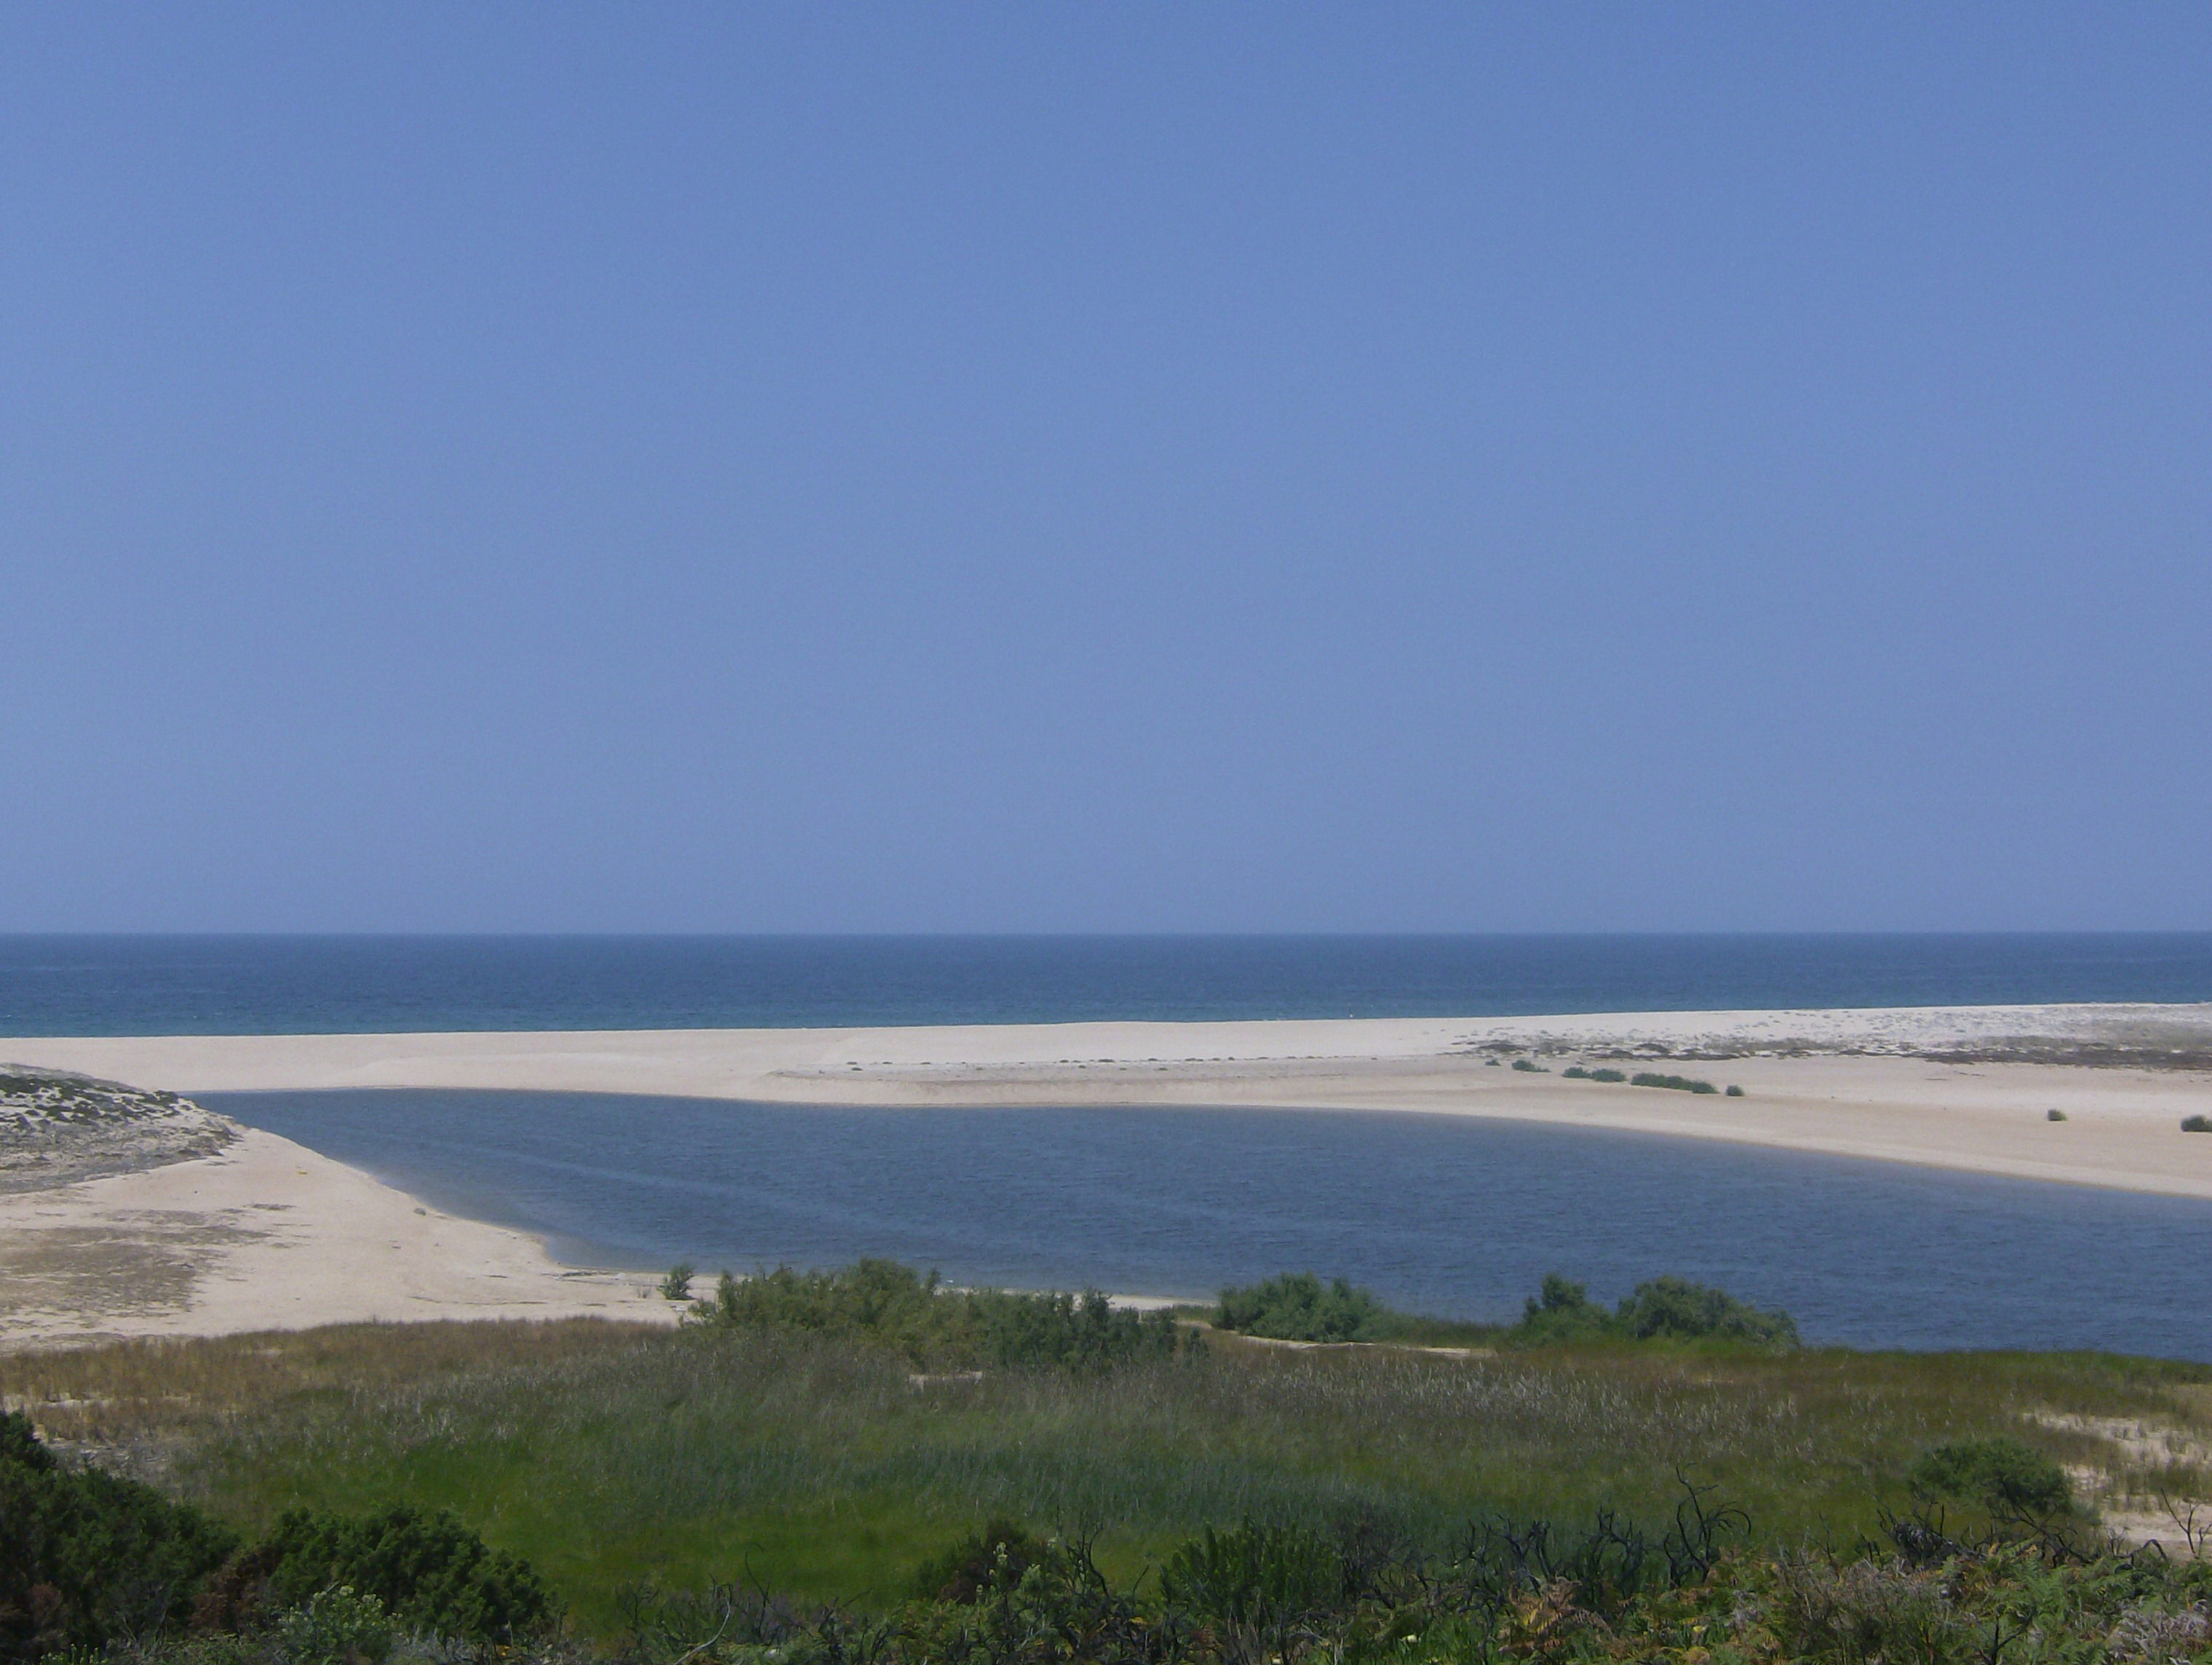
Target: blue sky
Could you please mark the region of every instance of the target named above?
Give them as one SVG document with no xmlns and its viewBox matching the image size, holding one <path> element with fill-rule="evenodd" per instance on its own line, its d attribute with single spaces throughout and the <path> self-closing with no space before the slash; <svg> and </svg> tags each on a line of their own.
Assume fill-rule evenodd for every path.
<svg viewBox="0 0 2212 1665">
<path fill-rule="evenodd" d="M 1178 7 L 43 6 L 0 15 L 0 929 L 961 930 L 2207 928 L 2212 908 L 2212 9 L 2191 7 Z"/>
</svg>

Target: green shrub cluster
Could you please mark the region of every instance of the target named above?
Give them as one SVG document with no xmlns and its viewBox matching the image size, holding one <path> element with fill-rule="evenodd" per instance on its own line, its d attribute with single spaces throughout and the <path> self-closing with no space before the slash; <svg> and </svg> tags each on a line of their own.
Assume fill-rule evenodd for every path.
<svg viewBox="0 0 2212 1665">
<path fill-rule="evenodd" d="M 1514 1060 L 1511 1066 L 1515 1071 L 1523 1073 L 1550 1073 L 1545 1067 L 1535 1063 L 1533 1060 L 1522 1058 Z"/>
<path fill-rule="evenodd" d="M 2203 1114 L 2193 1114 L 2181 1120 L 2180 1127 L 2183 1131 L 2196 1133 L 2212 1133 L 2212 1117 Z"/>
<path fill-rule="evenodd" d="M 1627 1081 L 1627 1076 L 1622 1071 L 1609 1067 L 1588 1068 L 1573 1065 L 1562 1073 L 1566 1079 L 1584 1079 L 1595 1082 L 1617 1084 Z"/>
<path fill-rule="evenodd" d="M 506 1640 L 545 1629 L 558 1615 L 550 1591 L 526 1562 L 489 1547 L 453 1516 L 401 1507 L 360 1518 L 300 1510 L 284 1515 L 269 1537 L 244 1550 L 231 1528 L 140 1482 L 60 1463 L 21 1414 L 0 1415 L 0 1659 L 33 1659 L 74 1650 L 97 1650 L 172 1630 L 268 1636 L 293 1665 L 381 1656 L 370 1644 L 398 1627 L 478 1641 Z"/>
<path fill-rule="evenodd" d="M 188 1613 L 204 1581 L 236 1548 L 235 1534 L 222 1524 L 143 1484 L 93 1469 L 66 1467 L 40 1443 L 27 1417 L 0 1413 L 0 1657 L 21 1659 L 70 1648 L 94 1648 L 175 1621 Z"/>
<path fill-rule="evenodd" d="M 1630 1085 L 1686 1091 L 1695 1094 L 1709 1095 L 1717 1093 L 1719 1089 L 1711 1082 L 1675 1075 L 1648 1072 L 1639 1072 L 1630 1078 Z"/>
<path fill-rule="evenodd" d="M 1325 1284 L 1312 1273 L 1283 1274 L 1249 1286 L 1224 1288 L 1221 1292 L 1214 1322 L 1218 1328 L 1267 1339 L 1313 1342 L 1345 1342 L 1371 1339 L 1379 1321 L 1390 1316 L 1369 1291 L 1338 1277 Z"/>
<path fill-rule="evenodd" d="M 950 1289 L 939 1278 L 888 1260 L 864 1259 L 847 1267 L 805 1273 L 784 1266 L 744 1280 L 723 1273 L 713 1298 L 693 1305 L 694 1321 L 709 1327 L 738 1329 L 784 1328 L 830 1337 L 867 1340 L 893 1348 L 917 1369 L 927 1370 L 1066 1369 L 1094 1370 L 1144 1359 L 1170 1358 L 1199 1343 L 1180 1341 L 1172 1315 L 1164 1310 L 1140 1313 L 1117 1308 L 1101 1292 L 1034 1294 Z"/>
<path fill-rule="evenodd" d="M 1909 1478 L 1916 1487 L 1930 1494 L 1977 1503 L 1996 1518 L 2037 1520 L 2065 1513 L 2073 1506 L 2072 1485 L 2058 1463 L 2016 1438 L 2001 1437 L 1947 1443 L 1932 1449 L 1915 1465 Z"/>
<path fill-rule="evenodd" d="M 453 1515 L 400 1505 L 360 1517 L 299 1510 L 289 1511 L 242 1565 L 268 1569 L 260 1600 L 276 1608 L 299 1607 L 322 1591 L 344 1587 L 378 1601 L 397 1620 L 412 1629 L 482 1640 L 497 1639 L 539 1630 L 557 1614 L 551 1592 L 526 1562 L 490 1547 Z"/>
<path fill-rule="evenodd" d="M 1786 1312 L 1758 1310 L 1720 1290 L 1669 1275 L 1641 1283 L 1612 1310 L 1589 1299 L 1585 1285 L 1557 1274 L 1546 1275 L 1539 1294 L 1528 1299 L 1522 1320 L 1502 1337 L 1507 1345 L 1521 1346 L 1580 1340 L 1712 1340 L 1793 1348 L 1800 1340 L 1795 1322 Z"/>
</svg>

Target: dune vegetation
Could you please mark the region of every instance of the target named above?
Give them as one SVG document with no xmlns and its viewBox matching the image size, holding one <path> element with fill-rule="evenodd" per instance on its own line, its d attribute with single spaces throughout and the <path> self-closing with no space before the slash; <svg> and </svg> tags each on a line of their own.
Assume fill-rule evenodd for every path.
<svg viewBox="0 0 2212 1665">
<path fill-rule="evenodd" d="M 2183 1563 L 2109 1553 L 2098 1503 L 2207 1495 L 2197 1457 L 2212 1412 L 2212 1369 L 2097 1355 L 1872 1354 L 1790 1346 L 1770 1316 L 1665 1279 L 1577 1328 L 1492 1348 L 1292 1345 L 1059 1298 L 998 1309 L 882 1266 L 718 1289 L 680 1329 L 591 1322 L 378 1326 L 0 1356 L 0 1384 L 64 1459 L 151 1480 L 161 1499 L 209 1522 L 193 1576 L 252 1598 L 209 1609 L 201 1589 L 133 1641 L 307 1665 L 311 1641 L 332 1665 L 397 1647 L 426 1627 L 419 1592 L 360 1546 L 426 1534 L 470 1567 L 525 1568 L 565 1616 L 565 1648 L 618 1651 L 655 1665 L 715 1658 L 931 1658 L 1640 1657 L 1719 1625 L 1741 1657 L 1990 1659 L 1989 1638 L 2052 1602 L 2094 1607 L 2096 1648 L 2037 1657 L 2132 1659 L 2112 1642 L 2212 1598 Z M 1917 1629 L 1856 1654 L 1832 1634 L 1855 1601 Z M 1292 1278 L 1257 1287 L 1276 1303 L 1343 1303 L 1337 1285 Z M 1636 1322 L 1669 1303 L 1717 1322 L 1691 1337 Z M 58 1649 L 23 1621 L 7 1646 L 19 1657 Z M 2163 1448 L 2112 1437 L 2119 1425 L 2174 1431 Z M 274 1543 L 295 1558 L 282 1577 L 249 1558 Z M 1537 1314 L 1581 1311 L 1555 1287 L 1532 1302 Z M 193 1632 L 195 1607 L 233 1626 Z M 536 1589 L 509 1572 L 503 1601 Z M 450 1621 L 446 1650 L 477 1645 Z M 130 1639 L 81 1632 L 72 1648 Z"/>
</svg>

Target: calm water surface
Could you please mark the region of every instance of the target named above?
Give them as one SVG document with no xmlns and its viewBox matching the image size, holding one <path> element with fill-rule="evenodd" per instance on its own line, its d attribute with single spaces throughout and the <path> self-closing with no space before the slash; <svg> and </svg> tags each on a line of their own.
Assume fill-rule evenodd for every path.
<svg viewBox="0 0 2212 1665">
<path fill-rule="evenodd" d="M 2212 1361 L 2212 1204 L 1631 1133 L 1415 1115 L 1246 1109 L 857 1109 L 572 1094 L 388 1091 L 202 1096 L 204 1103 L 368 1170 L 453 1211 L 533 1230 L 572 1261 L 658 1268 L 687 1259 L 705 1268 L 830 1265 L 874 1254 L 939 1268 L 957 1279 L 1024 1288 L 1084 1286 L 1204 1298 L 1223 1284 L 1300 1267 L 1352 1277 L 1406 1308 L 1463 1317 L 1508 1318 L 1546 1271 L 1565 1271 L 1612 1300 L 1640 1279 L 1671 1271 L 1790 1310 L 1810 1340 L 1911 1347 L 2093 1347 Z"/>
<path fill-rule="evenodd" d="M 0 937 L 0 1036 L 376 1032 L 713 1027 L 860 1026 L 1073 1021 L 1517 1015 L 1574 1012 L 2105 1001 L 2212 1001 L 2212 933 L 2150 934 L 1984 935 L 1028 937 Z"/>
</svg>

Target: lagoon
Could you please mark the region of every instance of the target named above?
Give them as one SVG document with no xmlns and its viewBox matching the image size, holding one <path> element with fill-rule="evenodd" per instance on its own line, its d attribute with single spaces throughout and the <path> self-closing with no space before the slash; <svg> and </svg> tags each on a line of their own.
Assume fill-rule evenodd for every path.
<svg viewBox="0 0 2212 1665">
<path fill-rule="evenodd" d="M 202 1103 L 356 1166 L 449 1211 L 533 1231 L 572 1263 L 659 1269 L 684 1259 L 708 1272 L 773 1265 L 828 1266 L 872 1254 L 938 1267 L 956 1281 L 1028 1288 L 1084 1286 L 1203 1300 L 1225 1284 L 1297 1268 L 1352 1277 L 1396 1306 L 1449 1316 L 1506 1320 L 1547 1271 L 1565 1272 L 1609 1301 L 1646 1276 L 1676 1273 L 1794 1313 L 1808 1341 L 1875 1347 L 2093 1348 L 2212 1361 L 2212 1203 L 1651 1135 L 1448 1116 L 1245 1109 L 878 1109 L 543 1092 L 386 1091 L 199 1095 Z"/>
</svg>

